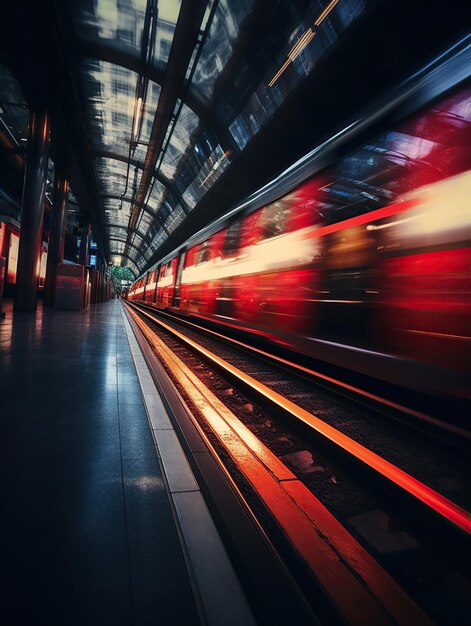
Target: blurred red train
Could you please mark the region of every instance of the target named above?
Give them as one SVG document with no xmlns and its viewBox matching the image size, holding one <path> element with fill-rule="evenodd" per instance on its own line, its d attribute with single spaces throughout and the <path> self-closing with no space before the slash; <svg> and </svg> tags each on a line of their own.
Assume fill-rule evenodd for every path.
<svg viewBox="0 0 471 626">
<path fill-rule="evenodd" d="M 462 46 L 388 96 L 382 105 L 301 159 L 278 178 L 155 265 L 130 288 L 127 298 L 243 329 L 308 356 L 429 393 L 470 397 L 471 241 L 471 89 L 463 68 L 470 67 L 469 46 Z"/>
</svg>

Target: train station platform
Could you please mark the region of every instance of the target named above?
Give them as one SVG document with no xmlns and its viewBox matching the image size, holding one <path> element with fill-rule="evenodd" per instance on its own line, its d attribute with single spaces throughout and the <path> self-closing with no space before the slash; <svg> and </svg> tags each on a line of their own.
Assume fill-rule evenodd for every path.
<svg viewBox="0 0 471 626">
<path fill-rule="evenodd" d="M 254 620 L 242 590 L 152 380 L 119 300 L 110 300 L 81 313 L 52 310 L 39 305 L 37 314 L 14 313 L 10 304 L 4 305 L 6 319 L 0 319 L 1 459 L 1 555 L 2 581 L 0 623 L 11 626 L 29 623 L 53 625 L 93 624 L 134 625 L 253 624 Z"/>
</svg>

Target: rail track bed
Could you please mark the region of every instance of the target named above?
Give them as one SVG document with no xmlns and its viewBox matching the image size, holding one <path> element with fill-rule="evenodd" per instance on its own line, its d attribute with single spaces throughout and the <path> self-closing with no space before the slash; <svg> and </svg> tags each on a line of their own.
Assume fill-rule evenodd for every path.
<svg viewBox="0 0 471 626">
<path fill-rule="evenodd" d="M 217 334 L 144 306 L 130 305 L 128 311 L 165 368 L 208 441 L 229 472 L 255 518 L 286 564 L 307 600 L 317 605 L 313 609 L 323 622 L 427 624 L 466 623 L 471 582 L 466 567 L 470 555 L 471 511 L 467 433 L 416 410 L 400 406 L 371 393 L 343 384 L 337 389 L 332 377 L 320 376 L 321 386 L 305 367 L 297 370 L 278 358 L 222 340 Z M 443 426 L 443 440 L 436 435 Z M 322 597 L 327 608 L 320 609 Z"/>
</svg>

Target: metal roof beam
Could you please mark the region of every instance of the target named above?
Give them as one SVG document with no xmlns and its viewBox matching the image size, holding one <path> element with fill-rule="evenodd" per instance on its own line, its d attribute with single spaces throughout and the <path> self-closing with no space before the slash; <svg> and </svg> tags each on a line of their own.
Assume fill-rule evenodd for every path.
<svg viewBox="0 0 471 626">
<path fill-rule="evenodd" d="M 166 77 L 162 87 L 149 142 L 143 171 L 136 199 L 129 222 L 130 229 L 136 226 L 141 206 L 144 201 L 150 185 L 153 172 L 163 145 L 168 127 L 179 95 L 183 89 L 187 69 L 194 49 L 197 44 L 201 24 L 208 0 L 182 0 L 180 11 L 168 60 Z"/>
<path fill-rule="evenodd" d="M 148 260 L 138 246 L 132 243 L 130 243 L 125 240 L 115 237 L 109 237 L 109 241 L 121 242 L 122 243 L 126 244 L 130 247 L 136 250 L 141 257 L 142 257 L 147 264 Z"/>
<path fill-rule="evenodd" d="M 174 184 L 166 177 L 160 173 L 160 171 L 154 169 L 152 175 L 174 195 L 179 201 L 184 211 L 188 213 L 190 212 L 189 208 L 182 196 L 177 190 Z M 128 157 L 112 151 L 95 151 L 95 156 L 104 158 L 117 160 L 125 163 L 129 162 L 131 166 L 136 167 L 142 170 L 144 169 L 144 164 L 136 160 L 132 159 L 129 160 Z M 141 208 L 146 205 L 140 204 Z M 137 204 L 136 200 L 133 204 Z"/>
<path fill-rule="evenodd" d="M 129 233 L 129 229 L 125 226 L 120 224 L 116 224 L 106 223 L 105 226 L 106 229 L 111 228 L 117 229 L 121 229 Z M 145 240 L 145 235 L 140 231 L 136 229 L 133 229 L 132 234 L 136 235 L 141 238 L 144 243 L 146 243 Z"/>
</svg>

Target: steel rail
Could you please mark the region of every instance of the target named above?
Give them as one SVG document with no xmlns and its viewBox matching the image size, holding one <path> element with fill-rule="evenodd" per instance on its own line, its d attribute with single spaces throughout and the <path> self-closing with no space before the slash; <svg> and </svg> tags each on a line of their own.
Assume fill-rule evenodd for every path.
<svg viewBox="0 0 471 626">
<path fill-rule="evenodd" d="M 281 395 L 211 352 L 135 305 L 130 305 L 151 321 L 170 333 L 234 379 L 258 393 L 261 398 L 295 418 L 348 454 L 356 459 L 429 508 L 441 517 L 471 536 L 471 513 L 461 507 L 390 462 L 380 456 Z"/>
<path fill-rule="evenodd" d="M 415 626 L 432 624 L 426 614 L 378 563 L 302 483 L 193 373 L 139 316 L 143 315 L 154 323 L 151 316 L 128 304 L 131 316 L 148 343 L 189 396 L 222 445 L 270 512 L 299 556 L 306 562 L 329 600 L 345 622 L 353 626 L 389 626 L 396 624 Z"/>
<path fill-rule="evenodd" d="M 471 443 L 471 432 L 463 428 L 436 418 L 392 400 L 383 397 L 312 369 L 256 347 L 185 319 L 178 317 L 157 309 L 153 306 L 142 302 L 132 303 L 140 307 L 145 307 L 159 314 L 214 337 L 244 351 L 288 369 L 294 374 L 302 376 L 306 375 L 311 379 L 316 379 L 334 386 L 343 391 L 348 392 L 386 408 L 408 416 L 442 431 L 446 431 L 469 444 Z"/>
</svg>

